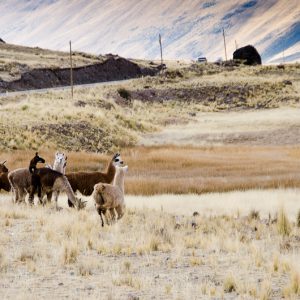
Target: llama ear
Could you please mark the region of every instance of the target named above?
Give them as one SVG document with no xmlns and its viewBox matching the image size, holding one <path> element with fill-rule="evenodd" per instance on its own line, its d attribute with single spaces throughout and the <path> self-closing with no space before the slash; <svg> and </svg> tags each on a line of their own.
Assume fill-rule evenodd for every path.
<svg viewBox="0 0 300 300">
<path fill-rule="evenodd" d="M 38 156 L 38 152 L 37 153 L 36 151 L 35 156 Z"/>
<path fill-rule="evenodd" d="M 56 157 L 59 153 L 57 150 L 55 153 L 55 155 Z"/>
<path fill-rule="evenodd" d="M 8 161 L 6 160 L 1 163 L 3 165 Z"/>
</svg>

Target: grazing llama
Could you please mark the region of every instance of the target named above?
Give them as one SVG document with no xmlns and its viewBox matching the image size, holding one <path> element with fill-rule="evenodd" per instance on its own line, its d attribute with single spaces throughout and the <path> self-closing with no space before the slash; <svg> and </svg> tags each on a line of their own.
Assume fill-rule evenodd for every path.
<svg viewBox="0 0 300 300">
<path fill-rule="evenodd" d="M 24 202 L 25 200 L 26 194 L 30 192 L 31 183 L 32 179 L 32 175 L 29 169 L 30 168 L 19 168 L 8 173 L 8 179 L 14 194 L 14 202 L 17 203 Z M 32 161 L 30 165 L 30 166 L 32 172 L 36 168 L 36 164 L 34 167 L 35 161 L 37 165 L 38 162 L 44 163 L 45 161 L 44 159 L 38 156 L 38 153 L 36 153 L 35 157 Z"/>
<path fill-rule="evenodd" d="M 118 213 L 117 219 L 121 219 L 125 212 L 124 191 L 124 180 L 125 174 L 128 170 L 128 166 L 120 167 L 116 166 L 116 172 L 113 184 L 99 183 L 94 186 L 94 190 L 92 196 L 95 202 L 95 206 L 98 213 L 101 219 L 102 227 L 104 226 L 102 215 L 102 213 L 105 217 L 107 224 L 109 224 L 107 216 L 107 210 L 109 210 L 111 215 L 111 219 L 115 219 L 115 214 L 114 209 Z"/>
<path fill-rule="evenodd" d="M 32 174 L 30 172 L 28 168 L 20 168 L 13 171 L 9 172 L 8 177 L 14 193 L 14 202 L 16 203 L 25 201 L 26 194 L 30 192 L 31 182 L 31 178 Z M 63 153 L 56 152 L 55 154 L 55 158 L 53 166 L 53 169 L 59 172 L 64 172 L 66 166 L 66 162 L 67 158 Z M 47 198 L 50 202 L 51 201 L 52 193 L 48 193 L 50 194 L 47 194 Z"/>
<path fill-rule="evenodd" d="M 76 197 L 74 193 L 66 176 L 61 173 L 51 169 L 47 168 L 40 168 L 35 171 L 34 175 L 39 178 L 39 183 L 41 187 L 41 195 L 39 195 L 39 200 L 41 204 L 44 204 L 42 199 L 44 194 L 53 193 L 64 192 L 67 194 L 68 198 L 71 202 L 78 210 L 84 208 L 87 203 L 82 201 Z M 33 185 L 30 190 L 29 199 L 30 204 L 33 202 L 34 194 L 37 188 L 38 187 Z M 56 207 L 58 210 L 57 202 L 56 200 Z M 33 182 L 34 185 L 37 182 Z"/>
<path fill-rule="evenodd" d="M 8 170 L 6 166 L 5 165 L 6 161 L 5 161 L 1 163 L 0 164 L 0 192 L 1 190 L 2 189 L 8 192 L 9 190 L 10 192 L 10 185 L 8 179 Z"/>
<path fill-rule="evenodd" d="M 116 171 L 116 166 L 120 166 L 124 164 L 119 153 L 116 153 L 111 160 L 109 164 L 105 173 L 99 172 L 77 172 L 67 173 L 66 175 L 75 194 L 78 190 L 82 195 L 89 196 L 93 193 L 94 185 L 101 182 L 104 183 L 111 183 L 114 179 Z M 73 205 L 68 200 L 69 206 Z"/>
<path fill-rule="evenodd" d="M 33 205 L 34 195 L 36 190 L 38 190 L 39 203 L 43 204 L 43 195 L 48 194 L 55 192 L 56 193 L 60 191 L 65 191 L 69 199 L 75 207 L 79 210 L 85 207 L 85 202 L 82 202 L 81 199 L 77 199 L 65 175 L 61 173 L 46 167 L 42 168 L 35 168 L 38 160 L 35 156 L 31 161 L 29 167 L 30 172 L 33 171 L 31 184 L 29 196 L 29 203 Z M 56 200 L 56 207 L 58 210 L 57 204 Z"/>
</svg>

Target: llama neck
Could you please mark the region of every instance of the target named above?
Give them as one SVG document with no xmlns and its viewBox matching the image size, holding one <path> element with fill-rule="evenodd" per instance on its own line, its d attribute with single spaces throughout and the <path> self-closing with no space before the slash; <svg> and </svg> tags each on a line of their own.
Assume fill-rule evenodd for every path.
<svg viewBox="0 0 300 300">
<path fill-rule="evenodd" d="M 63 174 L 65 174 L 65 169 L 64 164 L 61 164 L 55 161 L 53 166 L 53 170 L 54 170 Z"/>
<path fill-rule="evenodd" d="M 76 206 L 78 205 L 76 197 L 68 180 L 66 176 L 61 176 L 63 187 L 67 195 L 69 200 Z"/>
<path fill-rule="evenodd" d="M 114 186 L 118 186 L 121 190 L 124 195 L 124 173 L 119 170 L 117 170 L 117 171 L 114 178 L 113 184 Z"/>
<path fill-rule="evenodd" d="M 107 178 L 107 182 L 109 183 L 113 182 L 114 178 L 115 178 L 116 170 L 115 166 L 114 166 L 112 161 L 111 161 L 108 166 L 106 173 Z"/>
</svg>

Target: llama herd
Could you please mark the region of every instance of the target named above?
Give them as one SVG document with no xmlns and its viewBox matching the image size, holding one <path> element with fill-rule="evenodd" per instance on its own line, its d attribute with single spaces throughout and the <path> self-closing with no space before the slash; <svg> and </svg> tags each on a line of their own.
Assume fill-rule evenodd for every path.
<svg viewBox="0 0 300 300">
<path fill-rule="evenodd" d="M 51 202 L 53 197 L 55 201 L 56 209 L 59 209 L 57 202 L 60 193 L 63 192 L 67 194 L 69 207 L 75 207 L 79 210 L 85 208 L 86 202 L 76 197 L 76 191 L 80 192 L 83 196 L 92 196 L 97 211 L 100 217 L 102 226 L 104 226 L 103 215 L 108 225 L 123 216 L 125 211 L 124 192 L 124 180 L 125 174 L 128 170 L 128 166 L 123 166 L 123 162 L 119 153 L 115 154 L 109 163 L 105 172 L 76 172 L 66 173 L 67 157 L 64 153 L 56 152 L 53 166 L 48 166 L 39 168 L 38 163 L 45 163 L 45 160 L 36 153 L 27 168 L 20 168 L 9 172 L 5 165 L 6 161 L 0 164 L 0 190 L 13 191 L 13 199 L 14 203 L 24 203 L 28 193 L 28 201 L 31 206 L 34 202 L 34 195 L 37 194 L 39 203 L 43 205 L 47 202 Z"/>
</svg>

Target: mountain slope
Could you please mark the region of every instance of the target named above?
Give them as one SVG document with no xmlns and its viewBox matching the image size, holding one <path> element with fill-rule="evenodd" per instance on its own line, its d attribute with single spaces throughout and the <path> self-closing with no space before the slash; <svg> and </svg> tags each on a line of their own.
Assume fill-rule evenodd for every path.
<svg viewBox="0 0 300 300">
<path fill-rule="evenodd" d="M 207 56 L 209 60 L 215 60 L 224 56 L 222 33 L 223 26 L 226 32 L 229 58 L 235 49 L 235 40 L 239 47 L 250 43 L 257 47 L 263 58 L 263 62 L 282 61 L 282 51 L 285 50 L 287 60 L 294 61 L 300 58 L 300 6 L 298 0 L 268 0 L 264 1 L 252 0 L 187 0 L 183 1 L 175 0 L 158 1 L 142 0 L 115 0 L 111 1 L 107 0 L 92 1 L 78 0 L 71 1 L 65 0 L 5 0 L 0 2 L 0 9 L 2 13 L 0 21 L 0 36 L 7 42 L 32 46 L 36 46 L 60 50 L 68 50 L 68 40 L 73 40 L 74 49 L 84 51 L 102 54 L 112 52 L 128 57 L 145 58 L 155 59 L 159 57 L 159 50 L 157 38 L 158 32 L 162 34 L 165 58 L 180 58 L 191 59 L 201 55 Z"/>
</svg>

